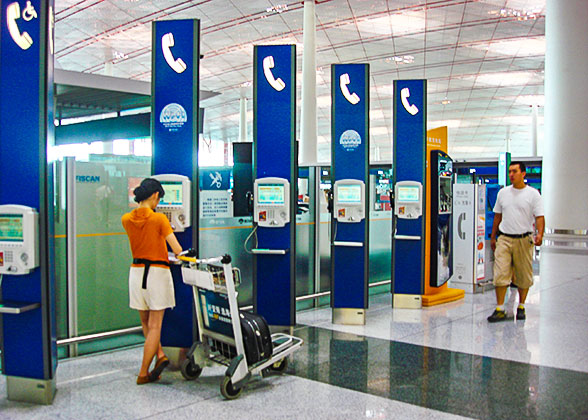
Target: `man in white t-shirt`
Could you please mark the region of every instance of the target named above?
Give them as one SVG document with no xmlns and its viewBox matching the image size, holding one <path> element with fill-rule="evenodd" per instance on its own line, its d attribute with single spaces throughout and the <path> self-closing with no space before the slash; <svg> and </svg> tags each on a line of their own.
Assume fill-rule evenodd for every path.
<svg viewBox="0 0 588 420">
<path fill-rule="evenodd" d="M 516 317 L 517 321 L 526 319 L 524 304 L 529 290 L 533 283 L 532 257 L 535 246 L 540 246 L 542 242 L 545 223 L 542 197 L 537 190 L 525 184 L 526 166 L 520 162 L 512 162 L 509 167 L 509 178 L 512 185 L 504 188 L 499 191 L 494 209 L 495 214 L 491 237 L 491 247 L 495 252 L 494 275 L 494 281 L 497 303 L 496 309 L 492 315 L 487 318 L 490 323 L 508 319 L 504 306 L 506 291 L 512 280 L 514 270 L 514 282 L 518 288 L 519 300 Z M 533 239 L 534 228 L 534 222 L 537 233 Z"/>
</svg>

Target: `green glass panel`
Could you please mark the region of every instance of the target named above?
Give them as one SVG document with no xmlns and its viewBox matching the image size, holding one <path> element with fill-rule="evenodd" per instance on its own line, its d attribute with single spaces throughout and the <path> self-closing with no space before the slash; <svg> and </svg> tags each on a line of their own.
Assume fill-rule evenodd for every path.
<svg viewBox="0 0 588 420">
<path fill-rule="evenodd" d="M 142 179 L 150 175 L 151 166 L 150 159 L 131 156 L 99 156 L 91 158 L 89 162 L 76 162 L 75 168 L 76 208 L 78 331 L 78 335 L 82 335 L 125 328 L 140 325 L 137 312 L 128 308 L 128 272 L 132 258 L 127 237 L 121 224 L 121 216 L 132 209 L 132 188 Z"/>
</svg>

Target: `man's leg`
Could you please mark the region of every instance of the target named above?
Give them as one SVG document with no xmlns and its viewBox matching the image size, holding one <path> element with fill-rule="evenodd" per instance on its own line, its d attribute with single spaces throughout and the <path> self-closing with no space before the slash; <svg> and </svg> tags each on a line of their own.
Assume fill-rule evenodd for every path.
<svg viewBox="0 0 588 420">
<path fill-rule="evenodd" d="M 497 306 L 503 306 L 508 286 L 496 286 L 495 288 L 495 292 L 496 296 Z"/>
<path fill-rule="evenodd" d="M 496 322 L 508 319 L 504 307 L 504 302 L 507 289 L 511 282 L 513 271 L 512 266 L 511 243 L 510 238 L 500 236 L 497 241 L 495 253 L 494 274 L 494 282 L 497 306 L 494 312 L 486 319 L 490 322 Z"/>
<path fill-rule="evenodd" d="M 517 309 L 516 320 L 522 320 L 526 319 L 525 304 L 529 289 L 533 283 L 533 275 L 532 260 L 534 249 L 534 244 L 531 236 L 519 239 L 518 238 L 513 254 L 514 271 L 516 276 L 519 295 L 519 304 Z"/>
</svg>

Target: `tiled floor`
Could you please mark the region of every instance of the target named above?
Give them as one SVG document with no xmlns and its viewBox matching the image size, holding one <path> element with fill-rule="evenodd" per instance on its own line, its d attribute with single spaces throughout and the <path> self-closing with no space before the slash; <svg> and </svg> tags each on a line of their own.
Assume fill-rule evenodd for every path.
<svg viewBox="0 0 588 420">
<path fill-rule="evenodd" d="M 186 382 L 179 372 L 165 371 L 159 383 L 137 386 L 135 380 L 141 357 L 141 348 L 135 348 L 59 362 L 57 376 L 58 393 L 52 406 L 38 406 L 7 401 L 5 377 L 0 377 L 0 419 L 120 419 L 167 418 L 302 419 L 343 418 L 410 419 L 450 419 L 469 418 L 504 419 L 588 419 L 588 304 L 588 256 L 545 253 L 542 257 L 540 275 L 530 293 L 527 306 L 527 320 L 488 324 L 486 318 L 494 308 L 493 291 L 480 295 L 467 295 L 462 301 L 420 310 L 391 309 L 389 295 L 372 296 L 365 326 L 337 326 L 330 323 L 331 309 L 313 310 L 298 314 L 296 333 L 307 341 L 295 355 L 286 374 L 254 379 L 236 401 L 224 401 L 218 388 L 224 372 L 222 367 L 206 368 L 198 381 Z"/>
</svg>

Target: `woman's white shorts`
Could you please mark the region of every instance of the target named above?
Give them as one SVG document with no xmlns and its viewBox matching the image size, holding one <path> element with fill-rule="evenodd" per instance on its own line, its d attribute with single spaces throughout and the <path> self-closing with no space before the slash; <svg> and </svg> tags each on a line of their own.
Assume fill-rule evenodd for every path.
<svg viewBox="0 0 588 420">
<path fill-rule="evenodd" d="M 173 282 L 171 272 L 168 268 L 158 267 L 152 265 L 149 270 L 147 280 L 147 288 L 142 290 L 144 267 L 131 267 L 129 277 L 129 288 L 130 308 L 138 310 L 160 310 L 175 307 L 175 300 Z"/>
</svg>

